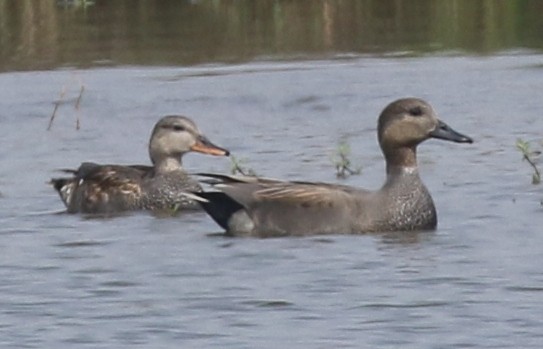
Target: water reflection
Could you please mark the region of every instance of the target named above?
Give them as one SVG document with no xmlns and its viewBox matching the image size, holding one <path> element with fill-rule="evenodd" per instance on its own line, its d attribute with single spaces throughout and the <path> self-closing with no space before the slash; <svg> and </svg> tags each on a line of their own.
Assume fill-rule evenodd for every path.
<svg viewBox="0 0 543 349">
<path fill-rule="evenodd" d="M 435 235 L 435 231 L 414 231 L 410 232 L 389 232 L 381 234 L 381 241 L 384 246 L 394 247 L 399 246 L 417 245 L 423 242 L 430 241 Z"/>
<path fill-rule="evenodd" d="M 444 1 L 422 0 L 413 1 L 377 0 L 314 1 L 248 0 L 236 1 L 122 0 L 116 1 L 0 0 L 0 71 L 16 69 L 43 69 L 61 66 L 90 66 L 100 64 L 182 65 L 210 62 L 232 62 L 248 60 L 258 57 L 289 58 L 323 56 L 340 53 L 379 54 L 391 52 L 410 55 L 427 52 L 464 50 L 481 53 L 521 48 L 540 49 L 543 45 L 543 18 L 539 14 L 543 12 L 543 2 L 536 0 L 450 0 Z"/>
</svg>

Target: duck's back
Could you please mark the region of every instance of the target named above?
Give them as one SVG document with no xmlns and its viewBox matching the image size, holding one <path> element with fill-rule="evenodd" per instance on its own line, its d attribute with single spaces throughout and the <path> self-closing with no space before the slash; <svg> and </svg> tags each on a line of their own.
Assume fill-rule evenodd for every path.
<svg viewBox="0 0 543 349">
<path fill-rule="evenodd" d="M 135 165 L 137 166 L 103 165 L 87 162 L 82 164 L 76 171 L 72 171 L 74 177 L 70 178 L 57 178 L 52 180 L 53 185 L 60 195 L 67 208 L 68 212 L 103 213 L 122 211 L 133 209 L 140 207 L 142 194 L 141 185 L 143 179 L 152 169 L 151 167 Z"/>
<path fill-rule="evenodd" d="M 154 174 L 154 167 L 139 165 L 128 166 L 110 165 L 100 165 L 92 163 L 83 163 L 77 171 L 72 171 L 75 177 L 53 179 L 52 181 L 70 213 L 82 212 L 87 213 L 108 213 L 142 209 L 158 210 L 185 209 L 192 209 L 197 208 L 196 204 L 180 193 L 184 191 L 197 191 L 202 190 L 197 182 L 193 180 L 182 170 L 171 171 L 164 174 Z"/>
</svg>

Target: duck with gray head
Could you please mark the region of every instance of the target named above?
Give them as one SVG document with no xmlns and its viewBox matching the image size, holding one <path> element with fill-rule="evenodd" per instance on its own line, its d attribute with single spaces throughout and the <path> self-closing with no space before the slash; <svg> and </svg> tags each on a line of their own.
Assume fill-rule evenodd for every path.
<svg viewBox="0 0 543 349">
<path fill-rule="evenodd" d="M 199 174 L 211 179 L 217 191 L 194 193 L 191 197 L 195 198 L 212 218 L 231 235 L 237 235 L 259 237 L 322 234 L 351 234 L 372 232 L 430 230 L 437 227 L 437 214 L 431 195 L 421 180 L 417 166 L 416 151 L 418 145 L 430 137 L 460 143 L 472 143 L 472 139 L 455 131 L 439 119 L 431 106 L 423 100 L 415 98 L 404 98 L 390 103 L 381 113 L 378 122 L 378 140 L 386 161 L 386 177 L 384 185 L 377 192 L 343 185 L 307 182 L 290 182 L 252 177 L 240 177 L 212 174 Z"/>
<path fill-rule="evenodd" d="M 108 213 L 144 209 L 152 210 L 193 209 L 200 208 L 197 204 L 181 193 L 186 191 L 195 192 L 202 190 L 199 183 L 188 175 L 182 168 L 182 158 L 184 154 L 190 151 L 219 156 L 229 156 L 229 151 L 213 144 L 202 134 L 192 120 L 183 116 L 172 115 L 161 118 L 156 124 L 152 132 L 149 144 L 149 150 L 152 166 L 138 165 L 125 166 L 121 165 L 102 165 L 88 162 L 82 163 L 78 170 L 63 170 L 74 175 L 68 178 L 52 178 L 51 183 L 58 192 L 69 213 Z"/>
</svg>

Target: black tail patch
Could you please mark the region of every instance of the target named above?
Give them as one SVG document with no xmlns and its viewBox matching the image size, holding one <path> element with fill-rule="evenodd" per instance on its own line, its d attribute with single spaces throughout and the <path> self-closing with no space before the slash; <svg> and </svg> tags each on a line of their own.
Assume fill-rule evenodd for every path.
<svg viewBox="0 0 543 349">
<path fill-rule="evenodd" d="M 49 182 L 53 185 L 54 189 L 60 192 L 61 190 L 67 183 L 68 182 L 72 180 L 71 178 L 54 178 Z"/>
<path fill-rule="evenodd" d="M 212 217 L 214 221 L 224 229 L 229 230 L 228 223 L 231 216 L 238 211 L 245 208 L 240 204 L 222 192 L 199 192 L 194 194 L 209 201 L 205 202 L 197 201 L 207 213 Z"/>
</svg>

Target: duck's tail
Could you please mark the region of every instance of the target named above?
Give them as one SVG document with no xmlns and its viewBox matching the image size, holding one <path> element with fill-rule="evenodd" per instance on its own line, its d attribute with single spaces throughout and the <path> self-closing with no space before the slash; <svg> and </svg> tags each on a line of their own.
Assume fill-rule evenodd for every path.
<svg viewBox="0 0 543 349">
<path fill-rule="evenodd" d="M 52 178 L 49 183 L 58 193 L 61 199 L 68 208 L 70 205 L 76 184 L 76 180 L 73 178 Z"/>
</svg>

